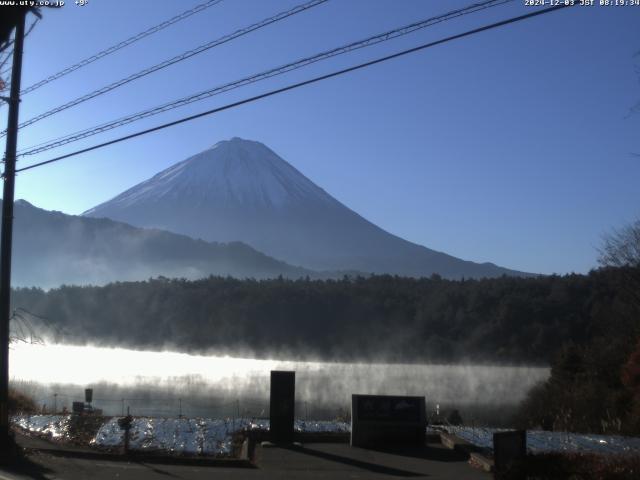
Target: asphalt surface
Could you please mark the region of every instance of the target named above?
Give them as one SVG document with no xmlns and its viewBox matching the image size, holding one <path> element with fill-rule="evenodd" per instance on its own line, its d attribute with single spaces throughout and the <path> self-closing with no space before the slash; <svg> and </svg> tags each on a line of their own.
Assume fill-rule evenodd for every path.
<svg viewBox="0 0 640 480">
<path fill-rule="evenodd" d="M 439 444 L 430 444 L 425 448 L 392 452 L 386 452 L 353 448 L 346 444 L 318 443 L 301 446 L 269 447 L 256 446 L 255 467 L 223 467 L 192 465 L 177 465 L 144 461 L 125 461 L 106 458 L 84 458 L 81 452 L 74 451 L 30 450 L 21 463 L 10 468 L 0 466 L 0 480 L 33 478 L 38 479 L 89 479 L 93 480 L 112 479 L 126 480 L 131 479 L 196 479 L 213 478 L 228 479 L 341 479 L 414 478 L 471 480 L 476 479 L 490 480 L 491 476 L 469 466 L 465 455 L 446 448 Z"/>
</svg>

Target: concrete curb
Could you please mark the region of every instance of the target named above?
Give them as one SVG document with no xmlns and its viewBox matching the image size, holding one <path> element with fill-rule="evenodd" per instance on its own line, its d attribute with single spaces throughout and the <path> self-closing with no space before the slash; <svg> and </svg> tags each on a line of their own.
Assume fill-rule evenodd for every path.
<svg viewBox="0 0 640 480">
<path fill-rule="evenodd" d="M 350 433 L 335 433 L 313 432 L 304 433 L 300 432 L 294 432 L 294 441 L 296 444 L 303 445 L 306 443 L 349 443 L 350 437 Z M 249 462 L 255 466 L 255 455 L 256 445 L 266 443 L 270 444 L 268 431 L 260 430 L 246 432 L 246 436 L 241 446 L 239 458 Z"/>
<path fill-rule="evenodd" d="M 485 456 L 482 454 L 476 452 L 470 453 L 469 463 L 472 467 L 480 469 L 488 473 L 494 472 L 494 460 Z"/>
<path fill-rule="evenodd" d="M 464 453 L 469 457 L 469 464 L 475 468 L 478 468 L 486 472 L 492 472 L 494 469 L 494 461 L 489 456 L 485 450 L 461 438 L 449 433 L 441 432 L 440 435 L 440 440 L 442 444 L 448 448 Z"/>
<path fill-rule="evenodd" d="M 108 452 L 97 452 L 74 450 L 68 450 L 52 448 L 40 448 L 26 447 L 22 449 L 26 453 L 41 453 L 61 457 L 85 459 L 90 460 L 107 461 L 162 464 L 175 465 L 210 466 L 237 468 L 255 468 L 255 465 L 248 458 L 216 458 L 190 457 L 186 456 L 182 457 L 143 453 L 138 453 L 132 452 L 128 454 L 120 454 Z"/>
</svg>

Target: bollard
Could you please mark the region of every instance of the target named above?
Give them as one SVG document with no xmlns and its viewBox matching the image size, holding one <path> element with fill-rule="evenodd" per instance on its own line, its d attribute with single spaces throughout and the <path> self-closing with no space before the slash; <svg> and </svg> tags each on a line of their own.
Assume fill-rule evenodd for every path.
<svg viewBox="0 0 640 480">
<path fill-rule="evenodd" d="M 118 420 L 118 424 L 120 428 L 124 431 L 124 454 L 129 454 L 129 445 L 130 431 L 133 418 L 129 412 L 129 407 L 127 407 L 127 416 L 122 418 Z"/>
</svg>

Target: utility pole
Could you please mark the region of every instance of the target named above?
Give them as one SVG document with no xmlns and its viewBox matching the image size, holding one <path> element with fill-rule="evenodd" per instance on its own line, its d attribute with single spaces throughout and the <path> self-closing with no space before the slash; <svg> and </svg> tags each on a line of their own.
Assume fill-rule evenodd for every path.
<svg viewBox="0 0 640 480">
<path fill-rule="evenodd" d="M 9 338 L 11 278 L 11 269 L 14 193 L 20 95 L 23 46 L 25 27 L 26 11 L 19 16 L 15 29 L 13 62 L 8 114 L 7 133 L 5 159 L 2 213 L 2 229 L 0 241 L 0 452 L 7 454 L 11 445 L 10 438 L 8 407 L 9 369 Z"/>
</svg>

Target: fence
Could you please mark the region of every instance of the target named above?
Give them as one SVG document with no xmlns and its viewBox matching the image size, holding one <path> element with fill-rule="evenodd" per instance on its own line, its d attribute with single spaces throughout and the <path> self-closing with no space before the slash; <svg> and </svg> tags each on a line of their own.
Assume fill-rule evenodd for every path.
<svg viewBox="0 0 640 480">
<path fill-rule="evenodd" d="M 168 396 L 162 397 L 154 395 L 122 396 L 108 396 L 94 387 L 93 398 L 90 407 L 106 416 L 123 416 L 128 413 L 135 416 L 174 418 L 184 417 L 189 418 L 269 418 L 269 401 L 264 399 L 246 398 L 216 398 L 185 396 L 185 398 L 177 396 Z M 82 389 L 77 392 L 55 390 L 32 397 L 36 402 L 39 413 L 50 414 L 71 412 L 73 402 L 84 401 L 84 393 Z M 333 420 L 350 421 L 350 412 L 347 406 L 329 406 L 317 405 L 308 401 L 297 401 L 295 407 L 296 419 L 305 421 L 310 420 Z"/>
</svg>

